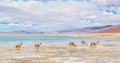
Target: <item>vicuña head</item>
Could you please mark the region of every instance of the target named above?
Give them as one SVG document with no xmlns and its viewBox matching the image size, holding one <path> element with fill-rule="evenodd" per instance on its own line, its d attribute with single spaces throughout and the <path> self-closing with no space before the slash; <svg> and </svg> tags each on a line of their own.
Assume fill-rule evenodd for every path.
<svg viewBox="0 0 120 63">
<path fill-rule="evenodd" d="M 22 42 L 20 44 L 22 47 Z"/>
<path fill-rule="evenodd" d="M 97 44 L 101 42 L 99 41 L 97 41 Z"/>
</svg>

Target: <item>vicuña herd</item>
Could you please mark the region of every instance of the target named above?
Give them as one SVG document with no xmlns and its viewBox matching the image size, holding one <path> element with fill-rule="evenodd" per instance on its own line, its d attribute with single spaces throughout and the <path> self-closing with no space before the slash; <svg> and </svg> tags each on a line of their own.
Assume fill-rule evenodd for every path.
<svg viewBox="0 0 120 63">
<path fill-rule="evenodd" d="M 90 46 L 92 47 L 96 47 L 99 42 L 100 41 L 95 41 L 97 42 L 90 42 Z M 87 42 L 84 40 L 79 41 L 81 42 L 81 46 L 88 46 Z M 69 46 L 73 46 L 76 47 L 76 46 L 75 42 L 69 42 Z"/>
<path fill-rule="evenodd" d="M 97 42 L 90 42 L 90 46 L 92 47 L 96 47 L 99 42 L 100 41 L 95 41 Z M 81 42 L 81 46 L 88 46 L 87 42 L 84 40 L 79 41 Z M 16 49 L 19 50 L 20 50 L 20 49 L 22 45 L 22 43 L 19 43 L 15 45 Z M 35 46 L 34 47 L 38 49 L 39 49 L 42 44 L 43 43 L 37 43 L 33 45 Z M 76 46 L 75 42 L 69 42 L 69 46 L 71 47 L 72 46 L 76 47 Z"/>
</svg>

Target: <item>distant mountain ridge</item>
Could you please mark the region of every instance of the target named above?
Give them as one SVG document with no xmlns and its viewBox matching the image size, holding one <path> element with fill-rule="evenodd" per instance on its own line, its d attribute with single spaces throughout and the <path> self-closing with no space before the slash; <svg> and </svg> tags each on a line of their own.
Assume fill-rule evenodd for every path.
<svg viewBox="0 0 120 63">
<path fill-rule="evenodd" d="M 70 30 L 59 31 L 59 33 L 120 33 L 120 24 L 118 25 L 109 25 L 101 26 L 97 26 L 89 27 L 81 28 Z"/>
<path fill-rule="evenodd" d="M 115 25 L 101 29 L 94 31 L 96 33 L 120 33 L 120 23 L 119 25 Z"/>
<path fill-rule="evenodd" d="M 105 28 L 112 26 L 113 25 L 108 25 L 104 26 L 97 26 L 91 27 L 87 27 L 84 29 L 88 29 L 95 30 Z"/>
<path fill-rule="evenodd" d="M 79 28 L 71 30 L 66 30 L 53 32 L 27 32 L 23 30 L 19 31 L 9 32 L 2 32 L 1 30 L 0 34 L 58 34 L 65 33 L 69 34 L 70 33 L 74 34 L 79 33 L 120 33 L 120 24 L 118 25 L 111 25 L 99 26 L 95 26 L 82 28 Z"/>
</svg>

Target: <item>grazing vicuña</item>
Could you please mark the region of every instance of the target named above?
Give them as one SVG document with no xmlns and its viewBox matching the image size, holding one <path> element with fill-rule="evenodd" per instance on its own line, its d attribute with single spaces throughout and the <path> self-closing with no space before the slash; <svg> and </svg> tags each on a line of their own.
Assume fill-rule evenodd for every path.
<svg viewBox="0 0 120 63">
<path fill-rule="evenodd" d="M 75 43 L 73 42 L 69 42 L 69 46 L 73 46 L 76 47 Z"/>
</svg>

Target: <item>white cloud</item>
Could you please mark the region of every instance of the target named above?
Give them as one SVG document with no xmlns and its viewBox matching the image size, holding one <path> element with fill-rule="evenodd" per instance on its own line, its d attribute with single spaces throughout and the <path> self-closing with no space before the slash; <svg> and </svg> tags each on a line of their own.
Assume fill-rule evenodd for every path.
<svg viewBox="0 0 120 63">
<path fill-rule="evenodd" d="M 115 14 L 111 12 L 107 12 L 105 11 L 104 10 L 103 15 L 113 15 Z"/>
<path fill-rule="evenodd" d="M 26 27 L 30 27 L 34 29 L 43 30 L 47 31 L 47 30 L 51 31 L 56 30 L 68 29 L 75 28 L 88 27 L 88 25 L 90 26 L 103 25 L 104 22 L 105 26 L 107 24 L 115 24 L 120 23 L 119 21 L 120 13 L 119 9 L 120 9 L 119 5 L 119 1 L 117 0 L 90 0 L 89 2 L 85 1 L 79 1 L 69 0 L 65 2 L 60 0 L 54 1 L 43 2 L 39 1 L 29 1 L 25 2 L 21 0 L 19 1 L 13 1 L 9 0 L 9 1 L 4 0 L 0 2 L 0 21 L 10 21 L 12 23 L 16 22 L 20 22 L 22 24 L 10 24 L 7 26 L 11 26 L 20 27 L 24 29 L 26 29 Z M 108 9 L 107 5 L 112 5 L 110 4 L 114 4 L 118 7 L 116 9 L 114 6 Z M 118 14 L 115 15 L 113 12 L 108 12 L 105 10 L 109 10 L 116 11 Z M 36 26 L 32 26 L 32 24 L 37 24 Z M 93 20 L 93 22 L 90 21 Z M 4 10 L 1 10 L 2 9 Z"/>
</svg>

